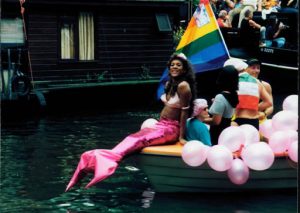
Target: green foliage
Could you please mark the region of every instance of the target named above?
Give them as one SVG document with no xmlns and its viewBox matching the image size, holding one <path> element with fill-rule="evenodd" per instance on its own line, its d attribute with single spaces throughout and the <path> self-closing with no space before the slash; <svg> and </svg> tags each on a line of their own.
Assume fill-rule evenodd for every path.
<svg viewBox="0 0 300 213">
<path fill-rule="evenodd" d="M 139 78 L 143 80 L 146 80 L 151 78 L 150 73 L 150 68 L 144 64 L 141 66 L 141 71 L 140 76 Z"/>
<path fill-rule="evenodd" d="M 193 8 L 196 8 L 198 6 L 199 2 L 199 0 L 193 0 Z"/>
<path fill-rule="evenodd" d="M 181 38 L 184 33 L 185 29 L 181 26 L 177 27 L 173 30 L 173 36 L 174 46 L 176 47 L 181 39 Z"/>
</svg>

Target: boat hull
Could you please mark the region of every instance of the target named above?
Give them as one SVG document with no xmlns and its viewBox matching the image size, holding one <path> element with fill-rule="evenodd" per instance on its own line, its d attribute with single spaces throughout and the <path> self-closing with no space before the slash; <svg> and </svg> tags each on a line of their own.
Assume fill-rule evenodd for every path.
<svg viewBox="0 0 300 213">
<path fill-rule="evenodd" d="M 258 191 L 281 189 L 297 189 L 297 165 L 287 157 L 276 157 L 276 158 L 273 164 L 269 169 L 262 171 L 256 171 L 250 169 L 250 173 L 248 181 L 242 185 L 233 184 L 229 179 L 226 172 L 219 172 L 212 169 L 209 166 L 206 161 L 203 165 L 196 167 L 192 167 L 185 164 L 180 156 L 159 154 L 146 153 L 142 152 L 139 156 L 140 167 L 141 167 L 148 177 L 151 184 L 156 192 L 232 192 L 251 191 L 260 190 Z"/>
</svg>

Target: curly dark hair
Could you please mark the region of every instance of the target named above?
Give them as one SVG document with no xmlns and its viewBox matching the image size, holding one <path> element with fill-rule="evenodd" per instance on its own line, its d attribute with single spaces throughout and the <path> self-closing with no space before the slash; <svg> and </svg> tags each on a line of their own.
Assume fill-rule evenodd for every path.
<svg viewBox="0 0 300 213">
<path fill-rule="evenodd" d="M 223 68 L 219 74 L 217 80 L 216 79 L 216 84 L 219 90 L 222 91 L 229 91 L 230 93 L 230 97 L 226 96 L 226 99 L 229 100 L 230 104 L 234 107 L 238 104 L 238 95 L 237 93 L 239 81 L 239 76 L 238 72 L 235 68 L 235 67 L 231 65 L 228 65 L 224 67 Z M 227 94 L 222 94 L 225 95 Z"/>
<path fill-rule="evenodd" d="M 231 65 L 228 65 L 224 67 L 223 68 L 219 74 L 216 83 L 217 85 L 220 90 L 227 90 L 231 92 L 233 91 L 237 91 L 238 90 L 238 86 L 239 78 L 238 72 L 235 68 L 235 67 Z"/>
<path fill-rule="evenodd" d="M 173 54 L 170 58 L 167 64 L 168 69 L 170 69 L 171 63 L 173 60 L 178 60 L 182 62 L 183 66 L 183 70 L 187 71 L 185 72 L 179 76 L 174 78 L 169 75 L 169 79 L 166 84 L 165 91 L 166 95 L 168 93 L 170 93 L 171 96 L 174 96 L 177 90 L 178 85 L 183 81 L 185 81 L 189 83 L 191 89 L 192 97 L 190 105 L 190 108 L 192 108 L 193 104 L 193 100 L 196 99 L 197 95 L 197 85 L 196 80 L 195 73 L 191 64 L 188 60 L 178 54 Z"/>
</svg>

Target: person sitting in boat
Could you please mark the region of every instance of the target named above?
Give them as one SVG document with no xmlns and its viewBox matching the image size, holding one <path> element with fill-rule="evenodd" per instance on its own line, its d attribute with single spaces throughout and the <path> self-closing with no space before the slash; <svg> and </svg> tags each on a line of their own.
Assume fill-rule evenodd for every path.
<svg viewBox="0 0 300 213">
<path fill-rule="evenodd" d="M 183 53 L 172 55 L 167 64 L 169 71 L 169 79 L 166 83 L 165 92 L 161 98 L 165 105 L 161 112 L 159 121 L 151 128 L 144 128 L 137 132 L 129 135 L 112 149 L 110 150 L 102 149 L 98 149 L 87 151 L 82 154 L 77 168 L 66 189 L 67 192 L 72 187 L 89 172 L 94 174 L 94 178 L 85 186 L 88 188 L 113 174 L 117 167 L 119 161 L 126 156 L 135 152 L 139 151 L 143 148 L 149 146 L 170 143 L 175 143 L 176 141 L 185 142 L 184 138 L 185 134 L 186 120 L 190 116 L 194 98 L 196 95 L 196 86 L 195 75 L 191 65 Z"/>
<path fill-rule="evenodd" d="M 221 0 L 219 4 L 220 4 L 219 7 L 220 12 L 221 10 L 225 10 L 227 13 L 234 8 L 235 8 L 235 2 L 232 0 Z"/>
<path fill-rule="evenodd" d="M 221 28 L 231 28 L 231 25 L 228 18 L 228 14 L 226 10 L 221 10 L 219 13 L 217 21 L 218 22 L 218 26 Z"/>
<path fill-rule="evenodd" d="M 254 58 L 250 58 L 252 59 L 248 59 L 246 63 L 248 64 L 248 70 L 249 74 L 258 79 L 261 69 L 261 63 L 258 59 Z M 262 121 L 264 120 L 273 113 L 274 108 L 273 107 L 273 103 L 272 105 L 268 107 L 264 110 L 263 111 L 259 111 L 259 113 L 258 117 L 260 121 Z M 268 82 L 261 80 L 260 81 L 261 83 L 268 93 L 270 96 L 272 104 L 273 102 L 272 88 L 271 86 Z"/>
<path fill-rule="evenodd" d="M 192 117 L 187 120 L 186 127 L 186 133 L 185 137 L 186 141 L 197 140 L 201 142 L 206 145 L 211 146 L 211 140 L 209 130 L 206 124 L 203 123 L 204 119 L 208 118 L 209 117 L 208 110 L 208 105 L 206 100 L 204 99 L 195 99 L 194 101 L 194 105 Z"/>
<path fill-rule="evenodd" d="M 245 17 L 242 21 L 241 24 L 240 33 L 241 39 L 243 44 L 252 48 L 255 44 L 257 40 L 259 40 L 259 46 L 265 46 L 265 39 L 266 29 L 264 26 L 260 25 L 253 20 L 253 13 L 251 10 L 247 10 L 245 13 Z M 260 39 L 257 39 L 257 34 L 258 30 L 260 35 L 259 38 Z"/>
<path fill-rule="evenodd" d="M 267 47 L 276 47 L 280 48 L 284 47 L 286 40 L 282 35 L 282 33 L 286 28 L 287 30 L 287 26 L 283 24 L 283 23 L 279 21 L 276 15 L 272 15 L 268 18 L 266 28 L 266 40 L 265 42 Z"/>
<path fill-rule="evenodd" d="M 236 107 L 235 114 L 235 118 L 232 124 L 240 125 L 247 124 L 253 125 L 259 131 L 259 112 L 265 111 L 269 107 L 273 105 L 272 99 L 263 85 L 258 79 L 250 75 L 250 69 L 246 63 L 241 60 L 236 59 L 241 62 L 233 63 L 233 66 L 238 66 L 243 67 L 239 64 L 246 64 L 247 68 L 243 69 L 236 69 L 240 72 L 239 75 L 239 87 L 238 94 L 239 102 Z M 258 101 L 261 100 L 261 102 Z"/>
<path fill-rule="evenodd" d="M 229 20 L 232 26 L 233 26 L 233 23 L 232 23 L 235 16 L 238 16 L 239 18 L 237 29 L 241 27 L 242 20 L 247 16 L 245 14 L 247 10 L 249 10 L 253 12 L 256 11 L 261 11 L 262 9 L 261 0 L 242 0 L 241 2 L 240 0 L 240 5 L 237 7 L 236 7 L 229 11 Z"/>
<path fill-rule="evenodd" d="M 217 94 L 213 100 L 213 102 L 209 109 L 209 113 L 212 117 L 207 118 L 203 121 L 210 125 L 210 130 L 211 140 L 213 145 L 218 145 L 218 138 L 220 134 L 223 130 L 231 125 L 231 121 L 234 111 L 234 110 L 238 103 L 238 96 L 237 92 L 238 88 L 238 81 L 239 79 L 238 72 L 234 66 L 230 65 L 225 65 L 222 70 L 219 74 L 217 79 L 216 84 L 220 92 L 221 93 Z"/>
</svg>

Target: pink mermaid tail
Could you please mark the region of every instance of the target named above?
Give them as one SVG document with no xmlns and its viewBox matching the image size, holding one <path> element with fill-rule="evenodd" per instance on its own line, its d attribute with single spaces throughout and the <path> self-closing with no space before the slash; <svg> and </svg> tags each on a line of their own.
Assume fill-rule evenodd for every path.
<svg viewBox="0 0 300 213">
<path fill-rule="evenodd" d="M 128 136 L 121 142 L 111 150 L 97 149 L 84 152 L 81 156 L 80 161 L 75 172 L 66 189 L 66 192 L 75 185 L 79 181 L 86 176 L 89 172 L 94 173 L 94 177 L 86 186 L 86 189 L 97 183 L 103 180 L 113 174 L 118 166 L 118 162 L 125 156 L 132 153 L 140 150 L 145 147 L 153 145 L 163 144 L 167 142 L 174 142 L 178 139 L 179 133 L 179 126 L 177 121 L 164 120 L 160 120 L 155 126 L 154 128 L 145 128 L 136 133 L 132 134 Z"/>
<path fill-rule="evenodd" d="M 80 161 L 75 172 L 66 189 L 66 191 L 67 191 L 71 188 L 79 181 L 83 178 L 85 177 L 88 172 L 94 172 L 94 178 L 87 184 L 85 188 L 88 188 L 98 182 L 113 174 L 118 165 L 117 162 L 121 160 L 122 158 L 123 157 L 109 150 L 95 149 L 96 150 L 87 151 L 82 154 L 81 157 Z"/>
</svg>

